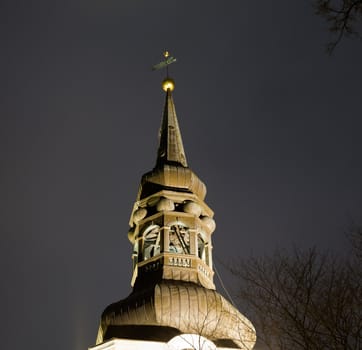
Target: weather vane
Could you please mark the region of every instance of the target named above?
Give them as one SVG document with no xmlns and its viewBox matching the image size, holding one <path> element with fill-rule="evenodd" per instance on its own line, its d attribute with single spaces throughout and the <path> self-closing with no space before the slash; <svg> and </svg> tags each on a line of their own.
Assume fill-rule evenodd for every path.
<svg viewBox="0 0 362 350">
<path fill-rule="evenodd" d="M 171 57 L 169 51 L 165 50 L 167 51 L 164 51 L 163 55 L 165 59 L 165 60 L 157 64 L 152 67 L 152 70 L 158 70 L 163 68 L 166 67 L 167 77 L 168 75 L 168 66 L 173 63 L 176 62 L 176 57 L 175 59 L 172 55 Z"/>
<path fill-rule="evenodd" d="M 173 91 L 175 86 L 174 80 L 169 77 L 169 75 L 168 66 L 173 63 L 176 62 L 176 58 L 175 58 L 171 56 L 170 55 L 169 51 L 165 50 L 163 54 L 165 60 L 153 66 L 152 69 L 153 71 L 156 70 L 162 69 L 166 67 L 166 77 L 162 83 L 162 87 L 164 91 L 168 90 Z"/>
</svg>

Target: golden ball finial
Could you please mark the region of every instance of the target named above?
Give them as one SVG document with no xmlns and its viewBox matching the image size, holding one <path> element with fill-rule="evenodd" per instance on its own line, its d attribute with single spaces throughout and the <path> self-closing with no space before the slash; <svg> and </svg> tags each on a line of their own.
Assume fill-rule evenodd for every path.
<svg viewBox="0 0 362 350">
<path fill-rule="evenodd" d="M 168 90 L 173 91 L 175 87 L 175 83 L 174 80 L 168 77 L 167 78 L 163 80 L 162 84 L 162 88 L 165 92 L 166 91 Z"/>
</svg>

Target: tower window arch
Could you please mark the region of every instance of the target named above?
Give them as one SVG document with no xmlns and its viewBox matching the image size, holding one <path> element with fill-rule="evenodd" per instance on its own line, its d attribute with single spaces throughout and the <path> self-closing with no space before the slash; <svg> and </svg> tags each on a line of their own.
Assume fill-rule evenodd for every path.
<svg viewBox="0 0 362 350">
<path fill-rule="evenodd" d="M 157 225 L 151 225 L 144 231 L 143 238 L 143 259 L 146 260 L 151 258 L 154 256 L 158 255 L 160 252 L 160 227 Z"/>
<path fill-rule="evenodd" d="M 201 233 L 199 233 L 197 237 L 197 245 L 198 257 L 202 260 L 208 265 L 209 265 L 209 254 L 208 243 Z"/>
<path fill-rule="evenodd" d="M 183 225 L 178 223 L 177 224 L 171 225 L 169 231 L 169 252 L 181 254 L 190 254 L 190 236 L 189 229 Z"/>
</svg>

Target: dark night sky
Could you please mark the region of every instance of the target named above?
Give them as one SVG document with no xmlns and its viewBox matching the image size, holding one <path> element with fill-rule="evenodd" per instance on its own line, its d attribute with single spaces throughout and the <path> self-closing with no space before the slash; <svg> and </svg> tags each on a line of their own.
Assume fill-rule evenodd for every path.
<svg viewBox="0 0 362 350">
<path fill-rule="evenodd" d="M 1 314 L 1 348 L 23 349 L 82 350 L 94 344 L 100 315 L 105 306 L 129 295 L 131 271 L 131 246 L 127 240 L 128 222 L 141 175 L 153 167 L 156 155 L 157 137 L 165 97 L 160 87 L 163 72 L 151 72 L 150 67 L 159 61 L 164 48 L 168 48 L 179 60 L 170 68 L 177 84 L 174 97 L 189 165 L 208 186 L 207 202 L 215 212 L 217 227 L 214 237 L 214 252 L 219 259 L 272 252 L 276 247 L 312 246 L 346 252 L 347 245 L 344 233 L 353 220 L 358 222 L 362 216 L 362 123 L 361 119 L 362 45 L 358 40 L 344 40 L 330 58 L 323 48 L 330 38 L 325 23 L 315 15 L 310 1 L 207 1 L 33 0 L 2 0 L 0 7 L 0 150 Z"/>
</svg>

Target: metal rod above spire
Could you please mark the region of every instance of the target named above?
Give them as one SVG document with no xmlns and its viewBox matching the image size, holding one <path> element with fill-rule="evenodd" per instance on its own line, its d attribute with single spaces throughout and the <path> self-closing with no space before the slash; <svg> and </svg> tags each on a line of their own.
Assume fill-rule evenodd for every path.
<svg viewBox="0 0 362 350">
<path fill-rule="evenodd" d="M 163 54 L 165 60 L 153 66 L 153 70 L 156 70 L 166 68 L 167 77 L 162 81 L 162 87 L 166 94 L 166 99 L 159 137 L 159 145 L 156 166 L 160 166 L 166 164 L 172 164 L 184 167 L 187 167 L 187 163 L 182 140 L 175 109 L 174 103 L 171 92 L 174 90 L 175 84 L 174 80 L 168 76 L 168 66 L 176 61 L 176 58 L 172 57 L 167 49 Z"/>
</svg>

